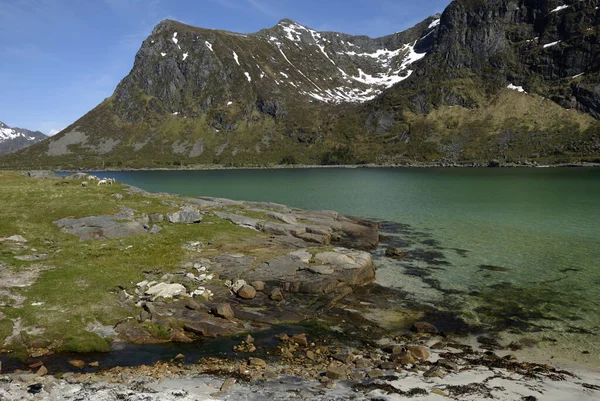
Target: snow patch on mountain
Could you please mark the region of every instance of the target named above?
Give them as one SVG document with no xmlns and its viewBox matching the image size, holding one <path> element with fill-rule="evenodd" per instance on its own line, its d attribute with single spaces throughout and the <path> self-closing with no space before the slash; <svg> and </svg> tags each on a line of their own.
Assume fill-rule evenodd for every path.
<svg viewBox="0 0 600 401">
<path fill-rule="evenodd" d="M 554 8 L 556 9 L 551 10 L 550 13 L 553 13 L 561 11 L 567 8 L 569 8 L 569 5 L 565 5 L 567 4 Z"/>
<path fill-rule="evenodd" d="M 437 20 L 432 21 L 430 25 L 429 24 L 428 29 L 434 28 L 440 25 L 440 21 L 442 20 L 439 19 L 435 19 Z"/>
</svg>

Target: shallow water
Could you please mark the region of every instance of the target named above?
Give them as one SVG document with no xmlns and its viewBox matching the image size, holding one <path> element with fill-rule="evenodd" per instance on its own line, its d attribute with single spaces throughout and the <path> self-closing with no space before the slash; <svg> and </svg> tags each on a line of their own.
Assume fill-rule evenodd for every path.
<svg viewBox="0 0 600 401">
<path fill-rule="evenodd" d="M 537 333 L 590 352 L 596 358 L 600 349 L 595 338 L 600 331 L 600 168 L 555 169 L 303 169 L 111 172 L 98 174 L 154 192 L 170 192 L 190 196 L 213 196 L 244 200 L 269 201 L 307 209 L 334 209 L 342 213 L 383 221 L 382 231 L 389 234 L 388 244 L 398 245 L 408 252 L 407 258 L 398 261 L 383 257 L 383 249 L 377 250 L 378 282 L 407 290 L 417 300 L 455 311 L 467 322 L 496 330 L 509 330 L 515 333 Z"/>
</svg>

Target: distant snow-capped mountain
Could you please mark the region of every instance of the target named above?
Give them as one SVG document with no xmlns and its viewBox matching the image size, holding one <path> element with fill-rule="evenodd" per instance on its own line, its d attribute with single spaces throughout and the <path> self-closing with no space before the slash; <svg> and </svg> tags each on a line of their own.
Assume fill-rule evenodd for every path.
<svg viewBox="0 0 600 401">
<path fill-rule="evenodd" d="M 12 128 L 0 121 L 0 155 L 10 153 L 30 146 L 47 138 L 47 136 L 38 131 L 32 131 L 20 128 Z"/>
</svg>

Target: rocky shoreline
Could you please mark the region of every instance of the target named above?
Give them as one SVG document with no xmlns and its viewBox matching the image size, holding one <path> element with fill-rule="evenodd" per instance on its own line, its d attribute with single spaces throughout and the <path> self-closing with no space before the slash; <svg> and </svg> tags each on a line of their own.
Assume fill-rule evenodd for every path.
<svg viewBox="0 0 600 401">
<path fill-rule="evenodd" d="M 440 400 L 445 399 L 468 400 L 496 399 L 509 400 L 596 400 L 600 392 L 600 377 L 584 372 L 570 372 L 539 364 L 520 362 L 514 354 L 501 356 L 492 351 L 477 350 L 436 333 L 434 326 L 418 322 L 414 327 L 415 333 L 407 336 L 384 338 L 370 345 L 357 348 L 338 342 L 329 343 L 302 333 L 290 336 L 284 333 L 276 336 L 277 342 L 271 346 L 254 345 L 255 341 L 249 334 L 236 348 L 236 356 L 232 358 L 205 358 L 189 363 L 182 353 L 172 359 L 149 366 L 119 367 L 94 373 L 67 373 L 52 377 L 44 366 L 23 372 L 0 376 L 0 398 L 4 400 L 44 399 L 51 400 L 195 400 L 287 400 L 306 399 L 329 400 Z M 85 361 L 71 361 L 75 365 L 85 366 Z"/>
<path fill-rule="evenodd" d="M 52 367 L 54 348 L 28 348 L 29 355 L 23 365 L 0 378 L 0 399 L 181 400 L 206 399 L 359 399 L 371 400 L 404 399 L 480 399 L 495 398 L 520 400 L 553 399 L 558 395 L 595 399 L 600 393 L 600 379 L 585 372 L 572 373 L 541 364 L 519 362 L 518 352 L 528 344 L 501 345 L 495 338 L 479 335 L 477 347 L 466 345 L 461 338 L 421 319 L 431 315 L 429 308 L 412 309 L 401 292 L 374 284 L 376 270 L 370 252 L 380 241 L 378 223 L 339 215 L 333 211 L 306 211 L 272 203 L 248 202 L 209 197 L 185 198 L 153 194 L 128 186 L 123 190 L 110 195 L 121 208 L 118 213 L 83 217 L 64 217 L 52 223 L 67 235 L 78 237 L 82 243 L 161 235 L 162 230 L 187 229 L 209 230 L 216 224 L 227 224 L 243 230 L 237 242 L 224 245 L 202 239 L 184 242 L 185 261 L 172 273 L 148 268 L 141 282 L 124 283 L 115 293 L 115 302 L 131 316 L 111 326 L 98 323 L 88 325 L 87 331 L 112 343 L 112 353 L 118 353 L 119 344 L 181 344 L 190 350 L 223 341 L 230 349 L 216 346 L 213 355 L 195 359 L 184 351 L 156 364 L 133 367 L 111 367 L 98 360 L 98 355 L 70 355 L 68 369 Z M 129 196 L 161 201 L 171 212 L 141 213 L 120 203 Z M 97 180 L 80 172 L 60 181 L 86 189 L 82 182 Z M 402 257 L 402 249 L 387 248 L 387 257 Z M 9 239 L 25 245 L 26 238 Z"/>
<path fill-rule="evenodd" d="M 295 165 L 243 166 L 239 167 L 235 166 L 213 165 L 183 166 L 177 166 L 166 168 L 158 168 L 154 167 L 148 168 L 113 168 L 109 167 L 101 169 L 84 169 L 84 171 L 96 172 L 143 171 L 192 171 L 215 170 L 253 170 L 276 169 L 328 169 L 343 168 L 347 169 L 364 168 L 579 168 L 600 167 L 600 162 L 573 162 L 569 163 L 541 164 L 532 162 L 514 163 L 502 163 L 494 161 L 489 162 L 469 163 L 435 162 L 436 163 L 395 163 L 377 164 L 373 163 L 356 165 Z M 75 172 L 72 170 L 59 170 L 56 172 L 70 173 Z"/>
</svg>

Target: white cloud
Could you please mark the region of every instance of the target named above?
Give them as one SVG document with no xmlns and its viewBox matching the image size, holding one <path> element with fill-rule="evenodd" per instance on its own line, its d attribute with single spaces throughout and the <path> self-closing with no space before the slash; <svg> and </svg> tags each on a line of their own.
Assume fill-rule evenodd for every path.
<svg viewBox="0 0 600 401">
<path fill-rule="evenodd" d="M 63 129 L 59 129 L 53 128 L 49 130 L 47 135 L 49 136 L 53 136 L 60 132 Z"/>
</svg>

